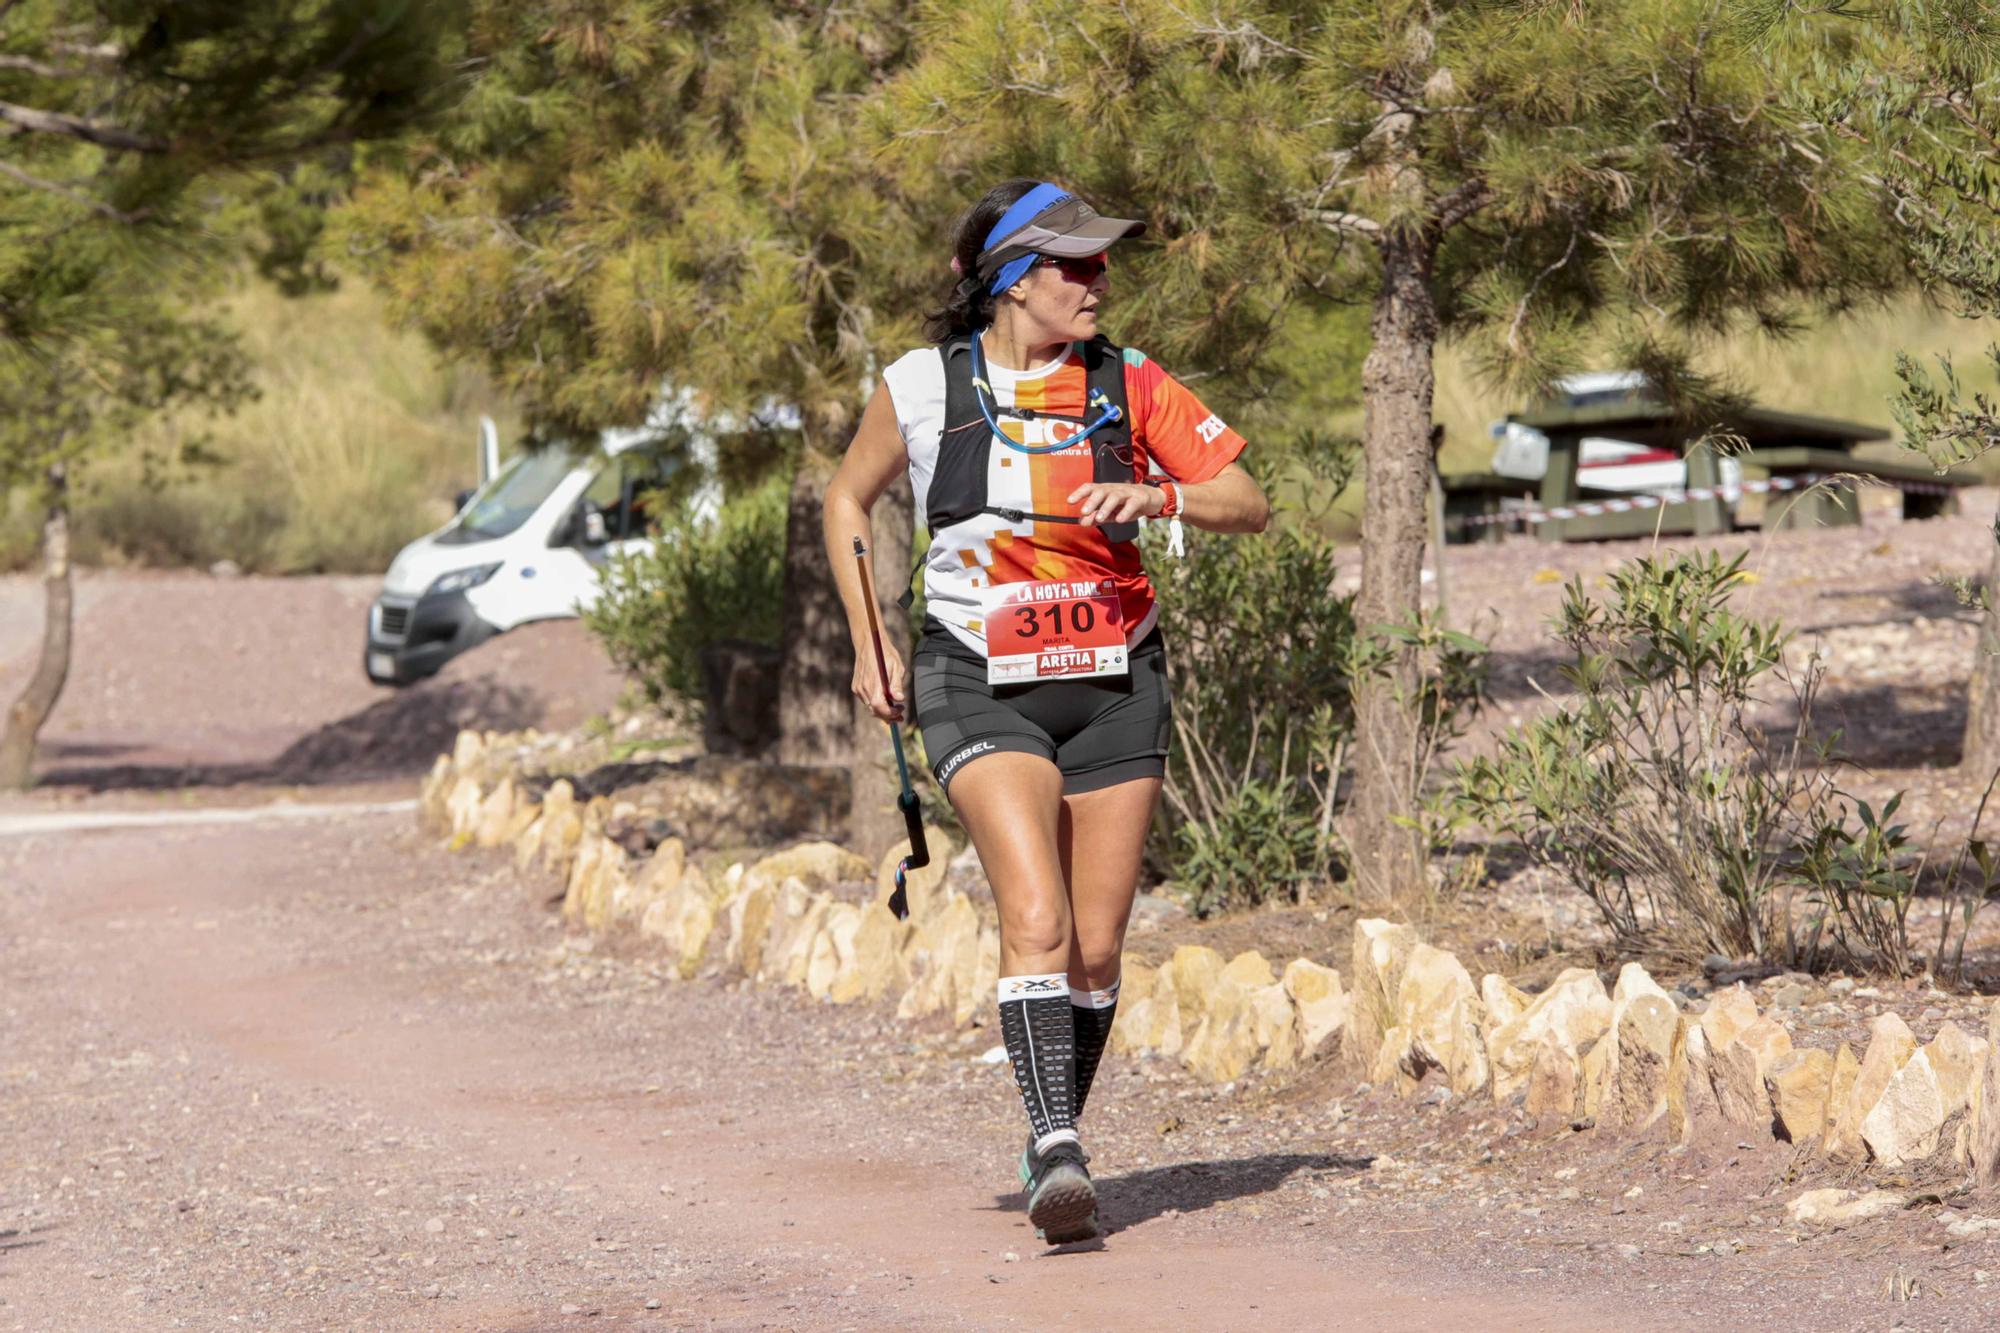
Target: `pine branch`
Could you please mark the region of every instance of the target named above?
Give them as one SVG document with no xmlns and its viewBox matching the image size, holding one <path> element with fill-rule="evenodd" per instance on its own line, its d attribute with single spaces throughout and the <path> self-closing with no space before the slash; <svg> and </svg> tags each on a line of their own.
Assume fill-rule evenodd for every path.
<svg viewBox="0 0 2000 1333">
<path fill-rule="evenodd" d="M 0 54 L 0 70 L 13 70 L 25 72 L 46 78 L 72 78 L 81 76 L 85 71 L 78 69 L 51 65 L 28 56 L 5 54 Z"/>
<path fill-rule="evenodd" d="M 9 123 L 30 131 L 65 135 L 111 149 L 164 154 L 170 146 L 163 141 L 144 137 L 119 127 L 77 117 L 0 101 L 0 122 Z"/>
<path fill-rule="evenodd" d="M 1493 195 L 1485 181 L 1480 179 L 1467 180 L 1437 199 L 1437 227 L 1441 230 L 1448 230 L 1473 215 L 1492 201 Z"/>
<path fill-rule="evenodd" d="M 114 208 L 73 187 L 38 177 L 0 158 L 0 173 L 28 187 L 56 194 L 69 199 L 111 220 L 127 224 L 140 222 L 150 215 L 150 209 L 128 213 Z"/>
<path fill-rule="evenodd" d="M 1380 234 L 1385 230 L 1379 222 L 1356 214 L 1331 210 L 1314 209 L 1309 211 L 1309 216 L 1329 230 L 1375 236 Z"/>
</svg>

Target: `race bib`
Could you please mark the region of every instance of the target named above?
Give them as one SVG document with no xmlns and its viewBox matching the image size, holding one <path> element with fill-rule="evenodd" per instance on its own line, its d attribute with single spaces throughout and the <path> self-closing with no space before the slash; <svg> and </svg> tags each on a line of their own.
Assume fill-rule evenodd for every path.
<svg viewBox="0 0 2000 1333">
<path fill-rule="evenodd" d="M 1128 670 L 1126 637 L 1115 583 L 1110 579 L 1001 584 L 984 590 L 982 598 L 990 684 L 1004 684 L 1124 673 Z"/>
</svg>

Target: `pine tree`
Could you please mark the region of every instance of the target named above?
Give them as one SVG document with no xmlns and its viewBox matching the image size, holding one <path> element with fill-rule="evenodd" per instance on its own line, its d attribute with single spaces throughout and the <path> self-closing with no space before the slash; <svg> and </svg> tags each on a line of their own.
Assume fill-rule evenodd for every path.
<svg viewBox="0 0 2000 1333">
<path fill-rule="evenodd" d="M 1917 281 L 1956 313 L 1973 318 L 2000 315 L 2000 94 L 2000 14 L 1982 0 L 1912 0 L 1863 6 L 1842 0 L 1800 11 L 1794 4 L 1767 1 L 1747 6 L 1753 20 L 1775 31 L 1788 24 L 1842 24 L 1848 45 L 1799 73 L 1795 96 L 1867 152 L 1869 178 L 1892 208 Z M 1941 469 L 1971 461 L 2000 448 L 2000 407 L 1987 394 L 1967 393 L 1948 358 L 1934 371 L 1901 352 L 1896 364 L 1903 387 L 1890 407 L 1904 433 L 1903 443 Z M 1981 611 L 1961 749 L 1961 771 L 1981 784 L 2000 769 L 2000 519 L 1997 515 L 1983 591 L 1965 590 Z M 1992 370 L 2000 373 L 2000 345 L 1989 351 Z"/>
<path fill-rule="evenodd" d="M 1717 392 L 1686 370 L 1701 342 L 1747 323 L 1787 333 L 1812 309 L 1837 310 L 1890 289 L 1900 276 L 1882 210 L 1855 173 L 1856 149 L 1786 103 L 1776 71 L 1798 54 L 1786 46 L 1748 47 L 1720 0 L 1514 0 L 1123 1 L 1114 6 L 1019 0 L 1006 5 L 926 8 L 920 57 L 876 127 L 909 180 L 932 180 L 960 193 L 1003 172 L 1055 177 L 1154 228 L 1120 265 L 1142 264 L 1139 282 L 1121 288 L 1117 330 L 1187 372 L 1228 371 L 1269 353 L 1257 330 L 1276 325 L 1288 300 L 1364 301 L 1372 308 L 1372 345 L 1363 366 L 1365 512 L 1359 618 L 1372 627 L 1408 622 L 1418 607 L 1436 344 L 1460 339 L 1497 384 L 1528 392 L 1595 357 L 1644 370 L 1672 402 Z M 1413 654 L 1405 650 L 1357 693 L 1356 775 L 1349 823 L 1357 876 L 1369 896 L 1398 897 L 1420 889 Z"/>
<path fill-rule="evenodd" d="M 187 309 L 188 299 L 248 242 L 265 271 L 302 283 L 313 208 L 299 186 L 341 167 L 354 145 L 397 131 L 422 110 L 439 85 L 439 44 L 455 27 L 449 3 L 417 11 L 399 0 L 283 0 L 246 6 L 229 0 L 16 0 L 0 8 L 0 283 L 0 484 L 37 491 L 44 506 L 45 631 L 35 673 L 9 711 L 0 746 L 0 786 L 28 785 L 38 731 L 60 696 L 69 667 L 71 626 L 67 493 L 73 468 L 90 450 L 150 412 L 175 403 L 228 407 L 248 391 L 245 366 L 225 332 Z M 273 225 L 245 226 L 246 213 Z"/>
<path fill-rule="evenodd" d="M 654 0 L 475 0 L 462 86 L 453 111 L 432 134 L 372 171 L 345 222 L 353 252 L 371 266 L 407 318 L 448 351 L 479 356 L 543 428 L 586 438 L 600 426 L 641 421 L 663 386 L 692 391 L 713 418 L 743 420 L 792 408 L 800 421 L 788 520 L 779 757 L 855 765 L 859 840 L 871 845 L 894 823 L 879 765 L 880 726 L 852 705 L 848 631 L 820 538 L 819 499 L 857 419 L 871 373 L 909 340 L 934 282 L 909 256 L 937 239 L 905 217 L 853 133 L 863 103 L 906 55 L 898 4 L 684 3 Z M 899 508 L 876 516 L 878 591 L 891 614 L 909 566 L 908 487 Z M 768 449 L 748 438 L 728 441 L 724 465 L 743 474 L 769 464 Z"/>
</svg>

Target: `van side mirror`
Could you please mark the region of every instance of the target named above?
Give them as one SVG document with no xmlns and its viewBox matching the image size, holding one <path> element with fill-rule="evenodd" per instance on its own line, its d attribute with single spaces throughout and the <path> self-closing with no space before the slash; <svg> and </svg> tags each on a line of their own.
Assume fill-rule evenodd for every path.
<svg viewBox="0 0 2000 1333">
<path fill-rule="evenodd" d="M 457 492 L 454 499 L 454 513 L 463 512 L 476 493 L 476 488 L 467 488 Z"/>
<path fill-rule="evenodd" d="M 608 539 L 608 530 L 603 512 L 593 506 L 582 514 L 582 536 L 585 544 L 594 546 L 604 544 Z"/>
</svg>

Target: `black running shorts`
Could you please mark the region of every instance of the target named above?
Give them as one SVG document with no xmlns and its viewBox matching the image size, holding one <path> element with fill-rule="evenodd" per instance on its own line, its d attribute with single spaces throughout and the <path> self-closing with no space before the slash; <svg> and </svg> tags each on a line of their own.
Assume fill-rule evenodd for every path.
<svg viewBox="0 0 2000 1333">
<path fill-rule="evenodd" d="M 986 753 L 1015 752 L 1041 755 L 1059 766 L 1065 795 L 1088 792 L 1143 777 L 1163 777 L 1170 735 L 1171 707 L 1164 642 L 1157 626 L 1129 653 L 1127 674 L 995 686 L 988 683 L 986 660 L 929 617 L 913 660 L 915 713 L 933 773 L 942 788 L 969 761 Z"/>
</svg>

